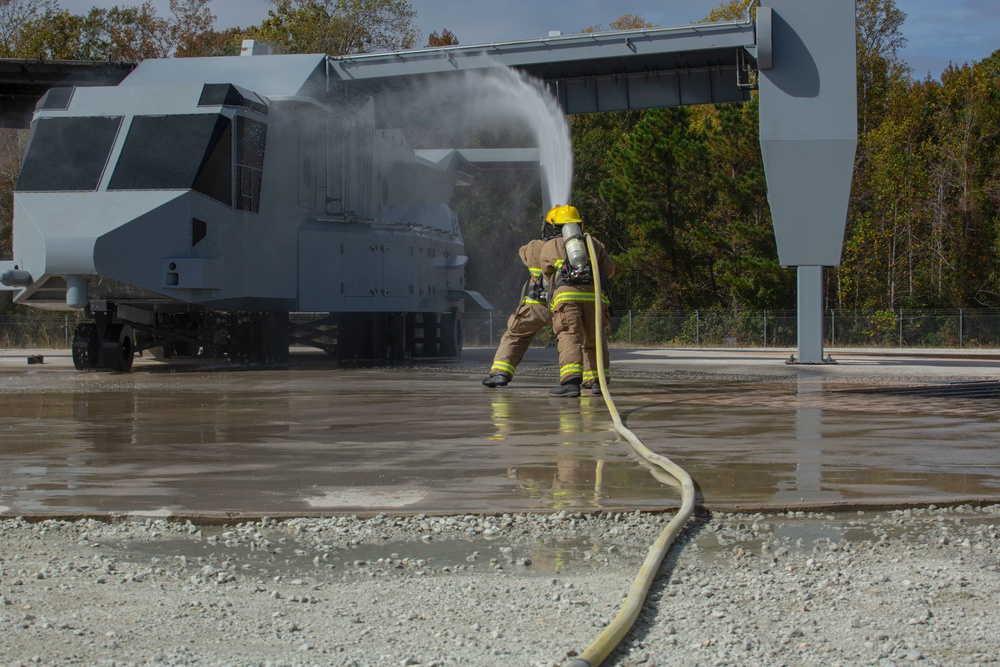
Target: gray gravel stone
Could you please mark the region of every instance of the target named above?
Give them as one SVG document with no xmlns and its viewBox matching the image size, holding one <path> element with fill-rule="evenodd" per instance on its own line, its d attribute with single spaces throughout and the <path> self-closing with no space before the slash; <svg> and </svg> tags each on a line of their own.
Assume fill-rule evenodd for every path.
<svg viewBox="0 0 1000 667">
<path fill-rule="evenodd" d="M 255 521 L 220 527 L 155 519 L 122 522 L 0 520 L 0 665 L 334 665 L 355 666 L 519 664 L 537 666 L 561 665 L 580 653 L 615 616 L 647 550 L 669 518 L 659 514 L 558 512 L 550 515 L 355 517 Z M 996 592 L 1000 587 L 1000 509 L 964 507 L 857 513 L 714 514 L 693 519 L 666 559 L 636 625 L 605 665 L 978 665 L 995 663 L 1000 652 L 1000 614 L 996 613 Z"/>
</svg>

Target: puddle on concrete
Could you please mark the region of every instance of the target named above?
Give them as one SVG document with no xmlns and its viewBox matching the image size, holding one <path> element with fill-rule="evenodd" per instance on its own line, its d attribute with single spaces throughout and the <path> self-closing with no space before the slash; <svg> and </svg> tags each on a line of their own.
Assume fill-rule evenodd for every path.
<svg viewBox="0 0 1000 667">
<path fill-rule="evenodd" d="M 264 578 L 306 579 L 316 581 L 398 573 L 426 575 L 486 571 L 532 577 L 591 572 L 610 564 L 622 568 L 639 568 L 650 545 L 622 534 L 566 538 L 542 538 L 530 545 L 502 537 L 434 537 L 430 539 L 389 540 L 376 544 L 331 537 L 335 545 L 320 539 L 302 539 L 282 531 L 259 530 L 254 542 L 233 538 L 232 527 L 204 527 L 197 531 L 193 526 L 191 536 L 146 538 L 125 540 L 110 539 L 88 543 L 106 558 L 143 565 L 168 565 L 195 576 L 204 571 L 252 575 Z M 702 565 L 744 558 L 780 560 L 786 553 L 822 555 L 843 549 L 871 549 L 876 542 L 910 543 L 916 548 L 934 548 L 948 542 L 960 524 L 995 528 L 995 515 L 944 514 L 909 510 L 890 514 L 860 511 L 829 514 L 805 512 L 745 515 L 738 519 L 709 520 L 704 516 L 693 519 L 677 539 L 672 558 L 696 558 Z"/>
<path fill-rule="evenodd" d="M 545 379 L 521 378 L 515 390 L 486 390 L 474 376 L 388 369 L 320 369 L 312 370 L 54 375 L 21 386 L 8 377 L 2 387 L 4 406 L 0 422 L 0 506 L 6 515 L 125 513 L 245 515 L 378 512 L 466 512 L 677 507 L 678 491 L 655 480 L 615 434 L 601 398 L 549 399 Z M 684 467 L 696 481 L 703 503 L 715 507 L 939 501 L 1000 495 L 1000 401 L 987 384 L 968 388 L 977 398 L 964 400 L 960 391 L 912 392 L 832 382 L 665 382 L 616 379 L 613 395 L 627 425 L 652 449 Z"/>
<path fill-rule="evenodd" d="M 512 545 L 502 539 L 471 538 L 397 541 L 336 547 L 301 543 L 288 538 L 273 541 L 265 547 L 251 547 L 246 544 L 228 544 L 223 540 L 211 539 L 213 533 L 205 531 L 202 539 L 108 540 L 100 542 L 101 554 L 132 563 L 170 562 L 175 565 L 179 564 L 195 573 L 206 564 L 216 567 L 233 565 L 233 571 L 265 576 L 299 577 L 305 575 L 353 576 L 370 574 L 374 569 L 389 570 L 399 569 L 433 571 L 495 571 L 499 569 L 525 576 L 539 576 L 594 570 L 612 559 L 627 566 L 642 564 L 647 545 L 630 546 L 579 538 L 547 539 L 531 545 Z"/>
</svg>

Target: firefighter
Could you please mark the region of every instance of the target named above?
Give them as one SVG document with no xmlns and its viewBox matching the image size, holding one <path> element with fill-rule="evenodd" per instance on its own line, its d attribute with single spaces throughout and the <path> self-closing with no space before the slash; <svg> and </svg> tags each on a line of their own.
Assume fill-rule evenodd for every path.
<svg viewBox="0 0 1000 667">
<path fill-rule="evenodd" d="M 491 388 L 505 386 L 510 382 L 521 359 L 535 336 L 542 328 L 551 324 L 551 314 L 548 304 L 548 287 L 543 280 L 539 260 L 539 254 L 545 242 L 560 235 L 560 230 L 543 219 L 540 239 L 533 239 L 519 249 L 520 260 L 527 266 L 530 275 L 520 304 L 508 321 L 506 330 L 502 337 L 494 358 L 488 377 L 483 380 L 482 384 Z"/>
<path fill-rule="evenodd" d="M 596 396 L 600 394 L 596 348 L 598 343 L 594 307 L 595 294 L 592 269 L 582 230 L 582 221 L 576 207 L 562 204 L 550 210 L 545 219 L 561 230 L 560 235 L 546 242 L 541 251 L 540 260 L 543 277 L 551 286 L 549 303 L 552 314 L 552 329 L 556 333 L 560 370 L 560 384 L 549 391 L 549 396 L 576 397 L 581 394 L 581 385 L 586 382 Z M 603 279 L 614 276 L 615 264 L 599 241 L 592 239 L 594 249 L 594 259 Z M 602 291 L 603 312 L 602 319 L 604 335 L 600 337 L 606 376 L 610 372 L 606 341 L 610 326 L 610 303 L 606 292 Z"/>
</svg>

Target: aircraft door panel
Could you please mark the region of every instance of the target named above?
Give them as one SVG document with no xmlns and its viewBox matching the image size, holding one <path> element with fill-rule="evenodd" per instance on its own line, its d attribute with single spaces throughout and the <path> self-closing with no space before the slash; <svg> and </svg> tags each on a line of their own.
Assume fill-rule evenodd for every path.
<svg viewBox="0 0 1000 667">
<path fill-rule="evenodd" d="M 413 296 L 415 277 L 415 249 L 411 243 L 402 242 L 390 243 L 386 242 L 382 246 L 382 264 L 383 296 L 390 298 L 407 298 Z"/>
<path fill-rule="evenodd" d="M 341 243 L 341 255 L 343 294 L 347 297 L 373 297 L 382 293 L 382 272 L 383 252 L 380 243 L 375 239 L 368 240 L 346 240 Z"/>
</svg>

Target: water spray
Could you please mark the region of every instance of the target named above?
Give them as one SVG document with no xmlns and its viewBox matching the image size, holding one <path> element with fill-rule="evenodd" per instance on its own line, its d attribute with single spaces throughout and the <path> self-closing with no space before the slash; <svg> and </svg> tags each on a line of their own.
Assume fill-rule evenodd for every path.
<svg viewBox="0 0 1000 667">
<path fill-rule="evenodd" d="M 463 84 L 478 102 L 469 112 L 488 120 L 515 121 L 523 122 L 537 143 L 539 150 L 539 165 L 542 173 L 543 211 L 557 204 L 570 202 L 572 184 L 573 160 L 569 124 L 556 99 L 542 82 L 510 68 L 494 68 L 487 71 L 471 71 L 466 73 Z"/>
<path fill-rule="evenodd" d="M 488 69 L 464 71 L 458 76 L 425 82 L 419 87 L 401 89 L 397 91 L 398 98 L 381 105 L 381 109 L 396 109 L 399 116 L 398 126 L 407 126 L 413 116 L 432 119 L 441 139 L 451 147 L 458 147 L 468 143 L 468 137 L 460 133 L 473 121 L 477 130 L 492 126 L 529 132 L 538 148 L 543 194 L 543 211 L 570 200 L 572 183 L 573 161 L 569 124 L 555 97 L 544 83 L 521 72 L 507 67 L 493 67 Z"/>
</svg>

